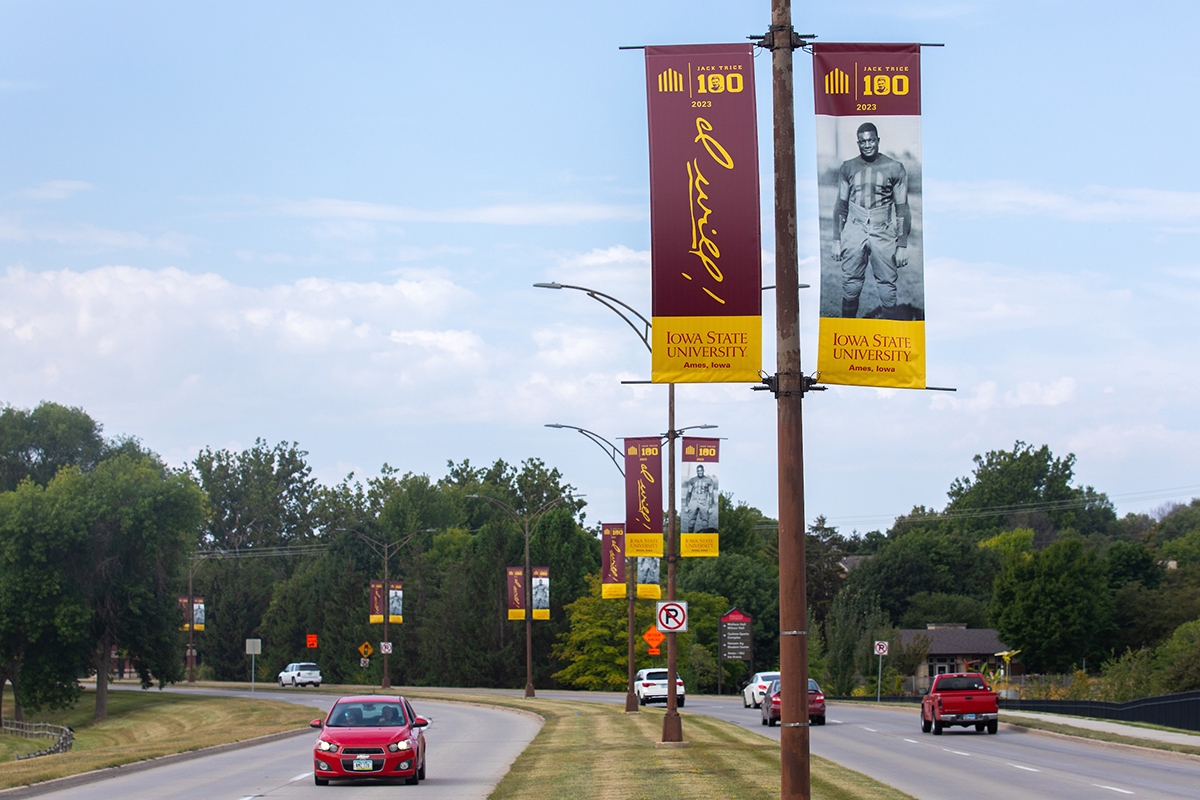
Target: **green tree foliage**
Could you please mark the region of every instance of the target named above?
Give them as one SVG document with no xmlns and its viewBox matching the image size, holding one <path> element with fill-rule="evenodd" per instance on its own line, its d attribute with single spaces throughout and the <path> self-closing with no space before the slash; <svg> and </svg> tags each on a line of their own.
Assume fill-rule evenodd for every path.
<svg viewBox="0 0 1200 800">
<path fill-rule="evenodd" d="M 864 645 L 869 648 L 873 633 L 888 628 L 888 617 L 879 607 L 878 599 L 872 595 L 855 592 L 848 587 L 836 596 L 825 626 L 827 693 L 837 696 L 849 695 L 857 684 Z"/>
<path fill-rule="evenodd" d="M 1090 657 L 1097 661 L 1107 651 L 1114 631 L 1112 602 L 1103 563 L 1077 540 L 1067 539 L 1055 543 L 1042 551 L 1016 556 L 1006 560 L 996 583 L 991 609 L 992 619 L 1003 641 L 1022 651 L 1021 658 L 1032 672 L 1066 672 Z"/>
<path fill-rule="evenodd" d="M 908 607 L 898 624 L 899 629 L 924 629 L 931 623 L 965 623 L 968 628 L 988 628 L 988 603 L 975 596 L 934 592 L 919 592 L 908 599 Z"/>
<path fill-rule="evenodd" d="M 903 642 L 899 642 L 899 637 L 893 642 L 896 646 L 893 664 L 898 673 L 903 676 L 914 676 L 926 666 L 928 657 L 932 644 L 932 639 L 928 634 L 918 633 Z"/>
<path fill-rule="evenodd" d="M 678 589 L 688 592 L 699 592 L 727 597 L 731 604 L 752 618 L 754 656 L 756 664 L 778 664 L 779 598 L 778 583 L 758 561 L 745 555 L 722 553 L 718 558 L 696 558 L 684 575 L 679 580 Z M 720 614 L 726 613 L 727 609 L 721 609 Z"/>
<path fill-rule="evenodd" d="M 1160 645 L 1179 626 L 1200 616 L 1200 562 L 1163 572 L 1161 585 L 1156 589 L 1147 588 L 1139 581 L 1129 582 L 1114 591 L 1114 619 L 1118 628 L 1112 644 L 1117 653 L 1129 649 L 1151 648 Z"/>
<path fill-rule="evenodd" d="M 1168 692 L 1180 692 L 1200 689 L 1200 619 L 1180 625 L 1170 638 L 1159 647 L 1156 654 L 1159 667 L 1159 678 L 1162 688 Z"/>
<path fill-rule="evenodd" d="M 1158 589 L 1162 583 L 1164 570 L 1160 567 L 1153 553 L 1142 543 L 1130 541 L 1116 541 L 1106 552 L 1106 565 L 1110 587 L 1116 589 L 1137 582 L 1149 589 Z"/>
<path fill-rule="evenodd" d="M 825 516 L 818 516 L 809 527 L 806 539 L 806 581 L 808 605 L 818 626 L 823 625 L 829 616 L 834 598 L 845 582 L 845 575 L 841 562 L 847 554 L 847 542 L 835 527 L 827 526 Z"/>
<path fill-rule="evenodd" d="M 92 470 L 106 454 L 108 445 L 101 434 L 102 427 L 80 408 L 71 408 L 50 402 L 44 402 L 30 412 L 5 405 L 0 411 L 0 492 L 13 491 L 26 477 L 44 487 L 63 467 L 75 467 L 84 472 Z"/>
<path fill-rule="evenodd" d="M 1153 695 L 1159 691 L 1156 672 L 1154 652 L 1150 648 L 1129 649 L 1122 655 L 1105 661 L 1101 669 L 1101 687 L 1099 699 L 1110 702 L 1125 702 L 1130 700 Z"/>
</svg>

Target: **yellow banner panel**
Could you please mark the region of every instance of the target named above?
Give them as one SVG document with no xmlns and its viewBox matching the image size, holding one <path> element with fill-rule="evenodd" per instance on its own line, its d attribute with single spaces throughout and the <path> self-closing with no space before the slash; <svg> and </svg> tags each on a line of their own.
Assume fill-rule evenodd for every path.
<svg viewBox="0 0 1200 800">
<path fill-rule="evenodd" d="M 681 533 L 681 550 L 680 555 L 686 557 L 715 557 L 719 555 L 719 533 Z"/>
<path fill-rule="evenodd" d="M 664 537 L 662 533 L 644 533 L 640 534 L 625 533 L 626 557 L 663 557 L 664 551 Z"/>
<path fill-rule="evenodd" d="M 657 584 L 637 584 L 637 598 L 642 599 L 661 599 L 662 595 L 661 586 Z"/>
<path fill-rule="evenodd" d="M 690 316 L 686 317 L 654 317 L 652 321 L 652 381 L 656 383 L 693 383 L 744 382 L 759 383 L 762 364 L 762 316 Z"/>
<path fill-rule="evenodd" d="M 508 620 L 525 620 L 525 613 L 524 609 L 508 609 Z"/>
<path fill-rule="evenodd" d="M 383 623 L 383 614 L 369 614 L 369 623 Z"/>
<path fill-rule="evenodd" d="M 872 319 L 821 317 L 819 328 L 819 347 L 820 383 L 915 389 L 925 389 L 925 352 L 924 321 L 903 321 Z"/>
<path fill-rule="evenodd" d="M 602 585 L 602 599 L 622 599 L 627 597 L 627 588 L 625 584 L 616 584 L 606 583 Z"/>
<path fill-rule="evenodd" d="M 532 618 L 535 620 L 550 620 L 550 613 L 548 609 L 534 609 L 532 613 Z"/>
</svg>

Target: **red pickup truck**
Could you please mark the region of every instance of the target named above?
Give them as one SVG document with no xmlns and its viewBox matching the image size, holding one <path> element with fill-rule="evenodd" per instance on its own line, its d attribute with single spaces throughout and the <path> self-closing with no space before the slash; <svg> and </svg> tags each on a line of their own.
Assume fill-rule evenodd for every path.
<svg viewBox="0 0 1200 800">
<path fill-rule="evenodd" d="M 995 734 L 998 729 L 998 716 L 997 693 L 989 689 L 982 675 L 975 673 L 956 673 L 937 676 L 929 691 L 922 697 L 921 718 L 921 731 L 927 733 L 931 731 L 936 735 L 941 735 L 945 726 L 974 726 L 977 733 L 987 730 L 988 734 Z"/>
</svg>

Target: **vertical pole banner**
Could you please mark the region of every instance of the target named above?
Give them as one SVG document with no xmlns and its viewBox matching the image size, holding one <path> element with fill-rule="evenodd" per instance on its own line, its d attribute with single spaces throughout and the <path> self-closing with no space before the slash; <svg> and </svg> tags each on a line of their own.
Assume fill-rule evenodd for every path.
<svg viewBox="0 0 1200 800">
<path fill-rule="evenodd" d="M 625 438 L 626 512 L 625 537 L 626 555 L 632 557 L 661 557 L 663 553 L 662 471 L 661 440 L 658 436 L 637 438 Z"/>
<path fill-rule="evenodd" d="M 921 168 L 920 46 L 916 44 L 824 44 L 813 44 L 821 256 L 821 276 L 818 366 L 821 383 L 921 389 L 925 387 L 925 360 Z"/>
<path fill-rule="evenodd" d="M 401 582 L 390 582 L 388 598 L 388 611 L 390 623 L 403 623 L 403 587 Z"/>
<path fill-rule="evenodd" d="M 651 206 L 652 301 L 652 382 L 660 383 L 759 382 L 762 357 L 761 295 L 761 255 L 757 142 L 752 44 L 716 44 L 687 46 L 646 46 Z"/>
<path fill-rule="evenodd" d="M 182 613 L 184 621 L 179 630 L 186 631 L 191 628 L 192 620 L 190 619 L 191 613 L 189 600 L 189 596 L 177 596 L 178 605 Z"/>
<path fill-rule="evenodd" d="M 507 567 L 507 574 L 508 620 L 525 620 L 524 567 Z"/>
<path fill-rule="evenodd" d="M 683 479 L 681 487 L 681 504 L 682 514 L 680 555 L 687 557 L 715 557 L 719 555 L 719 481 L 718 476 L 719 438 L 683 437 L 682 444 Z"/>
<path fill-rule="evenodd" d="M 193 596 L 192 601 L 192 622 L 193 630 L 198 631 L 205 631 L 205 626 L 206 607 L 204 597 L 198 596 Z"/>
<path fill-rule="evenodd" d="M 531 567 L 532 575 L 532 618 L 536 620 L 550 620 L 550 586 L 549 569 L 545 567 Z"/>
<path fill-rule="evenodd" d="M 623 599 L 627 597 L 626 573 L 625 536 L 624 524 L 602 524 L 602 599 Z"/>
<path fill-rule="evenodd" d="M 384 620 L 384 610 L 385 606 L 384 593 L 384 585 L 383 581 L 369 581 L 369 623 L 382 623 Z"/>
</svg>

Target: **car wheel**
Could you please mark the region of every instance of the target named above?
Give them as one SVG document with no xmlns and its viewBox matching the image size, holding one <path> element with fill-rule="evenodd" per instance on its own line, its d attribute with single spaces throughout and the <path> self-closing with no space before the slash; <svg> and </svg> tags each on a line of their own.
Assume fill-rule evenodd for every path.
<svg viewBox="0 0 1200 800">
<path fill-rule="evenodd" d="M 933 734 L 938 736 L 942 735 L 943 731 L 943 723 L 939 720 L 934 719 L 932 723 L 932 729 Z"/>
<path fill-rule="evenodd" d="M 418 779 L 423 780 L 426 778 L 426 762 L 423 758 L 417 774 Z"/>
<path fill-rule="evenodd" d="M 294 676 L 291 680 L 291 684 L 293 688 L 297 688 L 297 683 L 295 678 Z"/>
<path fill-rule="evenodd" d="M 984 732 L 986 725 L 983 723 L 978 723 L 974 726 L 976 733 L 980 733 Z"/>
<path fill-rule="evenodd" d="M 314 782 L 316 786 L 326 786 L 329 784 L 329 780 L 314 775 Z"/>
<path fill-rule="evenodd" d="M 284 688 L 285 685 L 283 680 L 284 679 L 280 678 L 278 680 L 280 688 Z"/>
<path fill-rule="evenodd" d="M 743 694 L 743 708 L 747 708 L 751 707 L 751 704 L 747 698 Z"/>
<path fill-rule="evenodd" d="M 639 699 L 639 703 L 642 707 L 643 706 L 647 705 L 647 699 L 644 697 L 646 696 L 642 696 L 637 699 Z"/>
<path fill-rule="evenodd" d="M 685 698 L 683 697 L 678 697 L 677 700 L 677 707 L 684 707 L 685 703 Z"/>
<path fill-rule="evenodd" d="M 414 785 L 418 785 L 420 780 L 420 776 L 419 772 L 415 772 L 412 776 L 404 779 L 404 783 L 411 786 Z"/>
<path fill-rule="evenodd" d="M 998 721 L 990 721 L 987 725 L 987 730 L 988 734 L 993 735 L 997 733 L 998 729 Z"/>
<path fill-rule="evenodd" d="M 760 718 L 761 723 L 763 726 L 767 726 L 768 724 L 767 720 L 764 716 Z"/>
<path fill-rule="evenodd" d="M 314 686 L 316 688 L 320 688 L 320 684 L 321 685 L 318 681 L 318 683 L 315 683 Z"/>
<path fill-rule="evenodd" d="M 810 724 L 819 725 L 825 725 L 825 716 L 815 716 L 810 718 Z"/>
<path fill-rule="evenodd" d="M 921 731 L 924 733 L 929 733 L 932 727 L 931 721 L 926 719 L 923 710 L 921 716 Z"/>
<path fill-rule="evenodd" d="M 753 707 L 756 708 L 761 708 L 761 702 L 753 702 Z"/>
<path fill-rule="evenodd" d="M 772 717 L 768 719 L 768 726 L 772 727 L 776 726 L 777 722 L 773 717 Z"/>
</svg>

